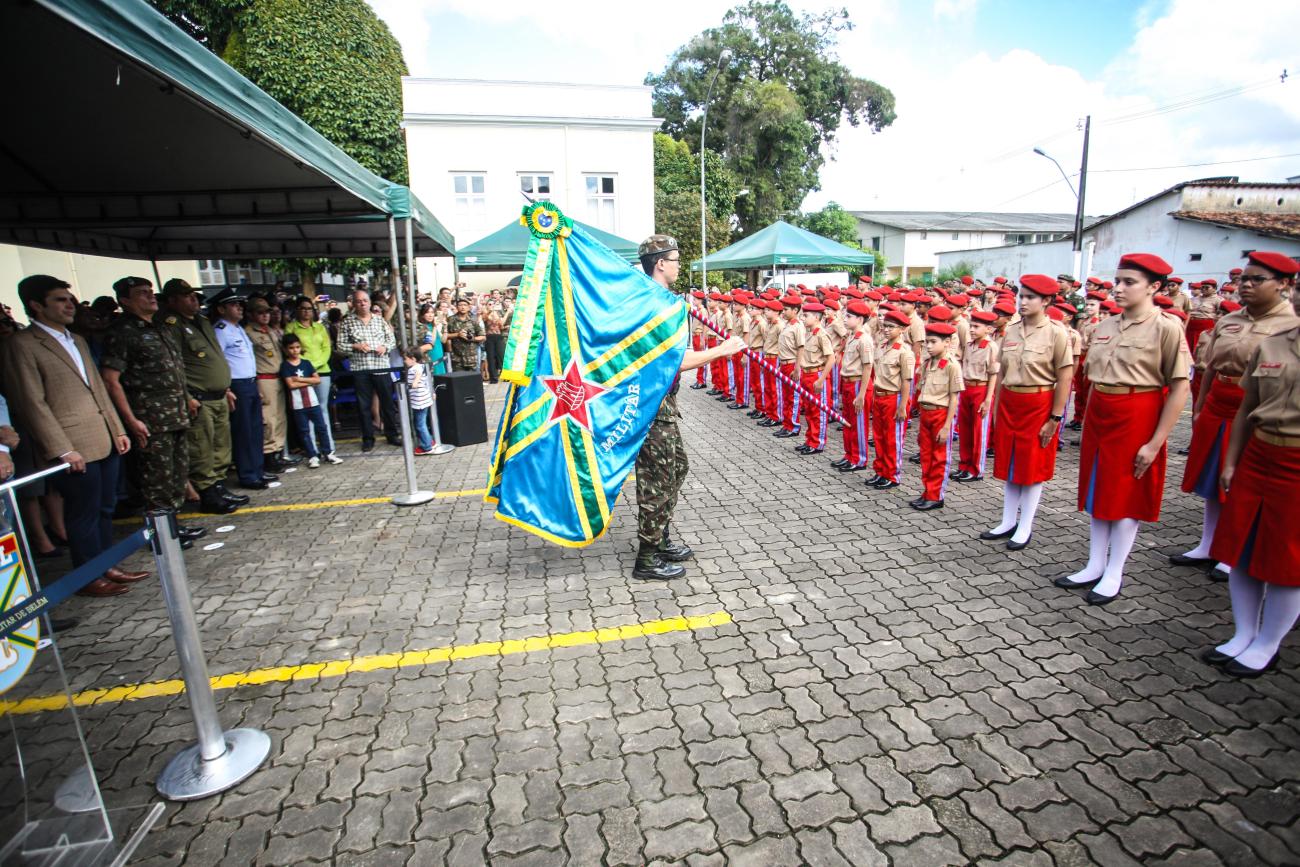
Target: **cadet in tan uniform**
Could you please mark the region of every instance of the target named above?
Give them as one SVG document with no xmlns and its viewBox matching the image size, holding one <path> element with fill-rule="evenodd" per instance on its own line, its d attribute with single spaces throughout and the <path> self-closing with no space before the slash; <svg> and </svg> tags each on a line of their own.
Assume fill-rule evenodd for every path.
<svg viewBox="0 0 1300 867">
<path fill-rule="evenodd" d="M 1239 279 L 1244 308 L 1221 316 L 1210 332 L 1199 338 L 1206 358 L 1202 389 L 1193 408 L 1193 430 L 1182 486 L 1184 492 L 1194 493 L 1205 499 L 1201 540 L 1197 546 L 1188 552 L 1170 556 L 1171 563 L 1209 568 L 1214 564 L 1210 551 L 1225 494 L 1218 484 L 1231 430 L 1244 396 L 1241 379 L 1251 356 L 1264 338 L 1296 326 L 1298 321 L 1283 293 L 1289 286 L 1294 293 L 1294 280 L 1263 262 L 1280 263 L 1274 258 L 1283 254 L 1256 251 L 1247 257 L 1249 263 Z"/>
<path fill-rule="evenodd" d="M 1054 475 L 1057 436 L 1072 383 L 1073 359 L 1065 330 L 1049 320 L 1045 312 L 1058 291 L 1057 282 L 1042 274 L 1022 275 L 1018 311 L 1021 319 L 1007 325 L 999 360 L 1001 375 L 995 405 L 995 477 L 1005 482 L 1002 521 L 994 528 L 980 534 L 980 538 L 990 540 L 1006 538 L 1009 550 L 1020 550 L 1029 543 L 1044 483 Z"/>
<path fill-rule="evenodd" d="M 249 304 L 249 322 L 244 326 L 253 347 L 258 387 L 263 409 L 263 445 L 264 465 L 270 472 L 281 472 L 298 459 L 286 461 L 280 456 L 285 440 L 287 415 L 285 407 L 282 382 L 279 373 L 283 357 L 279 338 L 269 326 L 270 308 L 265 299 L 255 298 Z"/>
<path fill-rule="evenodd" d="M 1078 572 L 1056 579 L 1055 585 L 1066 588 L 1090 587 L 1087 602 L 1104 606 L 1119 596 L 1124 569 L 1141 521 L 1154 522 L 1159 518 L 1164 488 L 1167 438 L 1187 401 L 1190 358 L 1179 324 L 1161 313 L 1152 300 L 1157 289 L 1172 269 L 1166 261 L 1152 254 L 1135 253 L 1121 257 L 1115 277 L 1115 295 L 1124 312 L 1100 324 L 1093 334 L 1088 362 L 1088 376 L 1093 388 L 1083 430 L 1078 487 L 1078 509 L 1090 515 L 1090 552 L 1087 564 Z"/>
<path fill-rule="evenodd" d="M 817 301 L 805 301 L 802 306 L 803 325 L 807 336 L 798 353 L 796 367 L 799 372 L 799 381 L 803 388 L 820 399 L 820 407 L 809 400 L 804 408 L 807 419 L 807 426 L 804 445 L 795 447 L 796 452 L 806 455 L 823 453 L 825 447 L 827 428 L 828 384 L 835 357 L 834 349 L 830 334 L 821 321 L 826 308 Z"/>
<path fill-rule="evenodd" d="M 775 373 L 779 368 L 779 340 L 782 327 L 782 313 L 784 306 L 780 300 L 770 298 L 766 303 L 767 309 L 763 326 L 762 353 L 767 366 L 764 372 L 764 385 L 766 393 L 765 419 L 758 424 L 763 427 L 776 427 L 781 425 L 783 402 L 783 392 Z"/>
<path fill-rule="evenodd" d="M 780 300 L 783 306 L 783 322 L 778 335 L 778 355 L 779 369 L 791 383 L 799 381 L 800 377 L 796 363 L 801 349 L 807 339 L 805 326 L 799 320 L 800 308 L 803 302 L 799 296 L 789 295 Z M 782 429 L 773 435 L 779 438 L 797 437 L 800 429 L 800 397 L 793 385 L 783 381 L 780 385 L 780 409 Z"/>
<path fill-rule="evenodd" d="M 868 394 L 875 354 L 872 337 L 865 328 L 871 314 L 871 308 L 863 301 L 855 300 L 848 303 L 845 313 L 845 323 L 848 329 L 840 359 L 840 372 L 841 412 L 848 421 L 843 428 L 844 458 L 831 464 L 842 472 L 854 472 L 866 468 L 870 398 Z"/>
<path fill-rule="evenodd" d="M 873 367 L 874 387 L 872 398 L 872 429 L 876 456 L 873 464 L 874 476 L 865 482 L 868 487 L 883 489 L 898 487 L 901 470 L 901 451 L 903 439 L 903 427 L 907 417 L 907 408 L 910 402 L 915 359 L 905 333 L 912 319 L 901 310 L 887 310 L 880 319 L 884 339 L 877 353 Z"/>
<path fill-rule="evenodd" d="M 746 388 L 752 408 L 746 415 L 750 418 L 759 419 L 764 416 L 766 407 L 765 376 L 762 366 L 752 357 L 747 357 L 745 361 L 746 369 Z M 748 300 L 749 328 L 746 334 L 746 346 L 758 357 L 762 357 L 765 332 L 765 315 L 767 310 L 766 301 L 758 297 Z"/>
<path fill-rule="evenodd" d="M 961 393 L 957 417 L 959 448 L 959 469 L 950 477 L 959 482 L 979 481 L 983 479 L 992 397 L 997 388 L 999 346 L 992 337 L 992 329 L 997 317 L 992 311 L 976 310 L 971 313 L 972 338 L 962 362 L 964 389 Z"/>
<path fill-rule="evenodd" d="M 923 488 L 921 496 L 909 504 L 916 510 L 930 510 L 942 508 L 950 462 L 952 430 L 960 394 L 964 387 L 959 364 L 949 357 L 956 333 L 956 328 L 947 322 L 935 321 L 926 326 L 929 358 L 922 367 L 917 403 L 919 407 L 918 440 Z"/>
<path fill-rule="evenodd" d="M 1300 328 L 1299 324 L 1264 339 L 1248 362 L 1243 377 L 1245 395 L 1234 424 L 1221 475 L 1227 498 L 1211 550 L 1212 557 L 1232 566 L 1229 583 L 1235 631 L 1232 640 L 1204 653 L 1202 659 L 1237 677 L 1255 677 L 1276 666 L 1278 649 L 1300 614 Z M 1259 268 L 1270 272 L 1270 278 L 1290 290 L 1294 314 L 1300 315 L 1300 296 L 1296 290 L 1297 263 L 1284 254 L 1256 251 L 1242 276 L 1242 288 L 1261 286 Z"/>
</svg>

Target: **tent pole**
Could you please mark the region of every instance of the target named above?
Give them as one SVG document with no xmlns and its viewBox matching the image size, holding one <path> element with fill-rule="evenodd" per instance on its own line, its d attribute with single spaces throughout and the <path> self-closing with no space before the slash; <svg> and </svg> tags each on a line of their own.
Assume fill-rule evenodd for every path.
<svg viewBox="0 0 1300 867">
<path fill-rule="evenodd" d="M 396 305 L 396 310 L 398 325 L 396 332 L 400 337 L 399 344 L 405 344 L 407 335 L 406 321 L 400 265 L 400 255 L 396 231 L 396 219 L 390 215 L 388 224 L 391 253 L 391 263 L 392 283 L 391 287 Z"/>
<path fill-rule="evenodd" d="M 154 282 L 155 292 L 161 292 L 162 286 L 161 280 L 156 258 L 151 257 L 150 261 L 154 278 Z"/>
<path fill-rule="evenodd" d="M 407 290 L 408 308 L 410 324 L 410 335 L 413 346 L 418 346 L 419 334 L 418 312 L 419 308 L 417 303 L 418 295 L 415 255 L 413 239 L 413 219 L 409 217 L 404 221 L 405 235 L 405 248 L 408 271 Z"/>
<path fill-rule="evenodd" d="M 400 506 L 412 506 L 427 503 L 435 497 L 433 492 L 420 490 L 417 484 L 414 461 L 412 428 L 409 404 L 408 381 L 403 374 L 396 383 L 399 422 L 402 438 L 402 449 L 407 488 L 406 492 L 393 495 L 390 502 Z M 401 293 L 400 274 L 400 257 L 396 232 L 396 219 L 390 215 L 388 219 L 392 270 L 399 317 L 404 306 Z M 406 327 L 402 319 L 400 332 L 405 339 Z M 367 408 L 359 408 L 364 413 Z"/>
</svg>

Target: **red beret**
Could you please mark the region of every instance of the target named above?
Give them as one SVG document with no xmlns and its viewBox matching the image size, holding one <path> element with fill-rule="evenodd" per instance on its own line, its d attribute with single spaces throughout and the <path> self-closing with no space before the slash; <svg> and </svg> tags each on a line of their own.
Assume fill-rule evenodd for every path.
<svg viewBox="0 0 1300 867">
<path fill-rule="evenodd" d="M 888 324 L 892 324 L 904 327 L 908 327 L 911 321 L 905 313 L 897 310 L 890 310 L 884 314 L 884 321 Z"/>
<path fill-rule="evenodd" d="M 787 295 L 781 298 L 780 302 L 783 306 L 797 308 L 803 304 L 803 300 L 798 296 Z"/>
<path fill-rule="evenodd" d="M 1064 321 L 1065 313 L 1055 306 L 1047 308 L 1045 312 L 1049 319 L 1060 322 Z"/>
<path fill-rule="evenodd" d="M 1156 305 L 1163 308 L 1168 309 L 1172 308 L 1174 303 L 1171 297 L 1163 295 L 1156 295 L 1153 300 Z"/>
<path fill-rule="evenodd" d="M 1111 314 L 1116 314 L 1122 310 L 1114 301 L 1108 300 L 1102 304 L 1102 309 Z"/>
<path fill-rule="evenodd" d="M 887 296 L 888 300 L 892 302 L 898 302 L 903 300 L 903 294 L 896 291 L 891 291 Z"/>
<path fill-rule="evenodd" d="M 1075 280 L 1076 281 L 1071 281 L 1071 284 L 1072 288 L 1081 288 L 1081 284 L 1079 281 Z"/>
<path fill-rule="evenodd" d="M 1234 277 L 1239 275 L 1243 272 L 1241 268 L 1234 268 L 1229 271 L 1229 275 Z"/>
<path fill-rule="evenodd" d="M 870 307 L 865 302 L 858 300 L 849 302 L 847 306 L 847 312 L 864 318 L 868 318 L 872 315 Z"/>
<path fill-rule="evenodd" d="M 1187 314 L 1180 309 L 1170 309 L 1163 312 L 1182 320 L 1187 320 Z"/>
<path fill-rule="evenodd" d="M 709 294 L 708 300 L 713 301 L 721 301 L 723 296 L 720 292 L 714 291 Z"/>
<path fill-rule="evenodd" d="M 1023 287 L 1036 294 L 1045 297 L 1055 297 L 1059 292 L 1059 286 L 1056 280 L 1044 274 L 1028 274 L 1020 276 L 1020 282 Z"/>
<path fill-rule="evenodd" d="M 1104 301 L 1108 298 L 1105 292 L 1098 290 L 1088 291 L 1086 298 L 1100 301 Z"/>
<path fill-rule="evenodd" d="M 838 302 L 835 298 L 828 296 L 823 303 L 826 308 L 837 311 L 841 308 Z"/>
<path fill-rule="evenodd" d="M 975 310 L 970 313 L 970 319 L 974 322 L 978 322 L 986 324 L 991 324 L 995 323 L 998 317 L 993 311 Z"/>
<path fill-rule="evenodd" d="M 1103 282 L 1101 278 L 1094 276 L 1088 277 L 1086 283 L 1094 285 L 1101 286 Z"/>
<path fill-rule="evenodd" d="M 954 293 L 948 297 L 948 304 L 963 307 L 967 306 L 970 301 L 970 299 L 968 295 L 961 293 Z"/>
<path fill-rule="evenodd" d="M 1077 308 L 1070 304 L 1065 302 L 1060 302 L 1054 306 L 1056 306 L 1064 312 L 1070 315 L 1074 315 L 1078 313 Z"/>
<path fill-rule="evenodd" d="M 732 295 L 728 293 L 729 294 L 723 294 L 720 296 L 720 300 L 725 303 L 733 303 L 735 299 L 734 299 Z"/>
<path fill-rule="evenodd" d="M 924 291 L 918 290 L 914 290 L 906 294 L 902 300 L 912 303 L 929 303 L 931 299 Z"/>
<path fill-rule="evenodd" d="M 999 284 L 997 285 L 1005 284 L 1008 282 L 1006 277 L 1002 276 L 994 277 L 994 284 Z"/>
<path fill-rule="evenodd" d="M 1108 280 L 1102 282 L 1102 288 L 1108 290 L 1113 288 L 1113 283 Z"/>
<path fill-rule="evenodd" d="M 1295 276 L 1300 269 L 1300 264 L 1294 259 L 1282 253 L 1267 251 L 1253 251 L 1247 255 L 1247 259 L 1252 264 L 1266 268 L 1282 276 Z"/>
<path fill-rule="evenodd" d="M 934 321 L 945 322 L 949 321 L 955 316 L 954 312 L 951 308 L 944 306 L 935 306 L 930 310 L 928 315 L 930 320 Z"/>
<path fill-rule="evenodd" d="M 949 323 L 940 321 L 927 324 L 925 330 L 928 335 L 943 337 L 950 337 L 956 333 L 956 328 Z"/>
<path fill-rule="evenodd" d="M 783 305 L 781 301 L 776 299 L 770 299 L 766 301 L 767 309 L 780 312 L 783 309 Z"/>
<path fill-rule="evenodd" d="M 960 279 L 961 283 L 966 286 L 970 286 L 974 284 L 974 280 L 972 276 L 968 275 L 963 275 Z"/>
<path fill-rule="evenodd" d="M 860 299 L 864 297 L 863 291 L 858 289 L 855 287 L 851 287 L 845 290 L 844 294 L 851 298 Z"/>
<path fill-rule="evenodd" d="M 863 283 L 871 284 L 873 279 L 869 276 L 861 276 L 858 278 L 858 282 Z"/>
<path fill-rule="evenodd" d="M 815 301 L 807 301 L 802 304 L 801 311 L 804 313 L 819 313 L 824 312 L 827 308 L 822 304 Z"/>
<path fill-rule="evenodd" d="M 1217 280 L 1213 278 L 1206 278 L 1205 280 L 1201 281 L 1201 285 L 1208 285 L 1217 287 Z"/>
<path fill-rule="evenodd" d="M 1241 304 L 1230 299 L 1226 299 L 1221 301 L 1219 306 L 1222 311 L 1229 312 L 1234 312 L 1238 311 L 1242 308 Z"/>
<path fill-rule="evenodd" d="M 749 300 L 749 306 L 755 309 L 764 310 L 768 308 L 768 302 L 764 299 L 756 297 Z"/>
<path fill-rule="evenodd" d="M 692 297 L 699 299 L 704 299 L 706 296 L 703 290 L 696 289 L 691 292 Z"/>
<path fill-rule="evenodd" d="M 1009 316 L 1014 315 L 1017 311 L 1017 306 L 1006 299 L 995 304 L 993 309 L 997 313 Z"/>
<path fill-rule="evenodd" d="M 1182 285 L 1185 281 L 1180 277 L 1174 276 L 1168 278 L 1168 282 L 1178 285 Z"/>
<path fill-rule="evenodd" d="M 1143 253 L 1130 253 L 1122 256 L 1117 266 L 1118 269 L 1135 268 L 1147 271 L 1162 277 L 1168 277 L 1172 272 L 1172 267 L 1165 260 L 1153 254 Z"/>
</svg>

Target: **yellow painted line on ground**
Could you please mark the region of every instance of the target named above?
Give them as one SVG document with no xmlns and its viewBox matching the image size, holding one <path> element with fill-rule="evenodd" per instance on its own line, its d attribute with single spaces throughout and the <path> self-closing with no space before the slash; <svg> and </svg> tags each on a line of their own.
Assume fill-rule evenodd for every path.
<svg viewBox="0 0 1300 867">
<path fill-rule="evenodd" d="M 509 640 L 358 657 L 327 662 L 270 668 L 215 676 L 209 679 L 214 690 L 277 682 L 317 680 L 354 673 L 427 665 L 488 656 L 505 656 L 568 647 L 576 647 L 623 641 L 655 635 L 712 628 L 733 622 L 730 613 L 722 610 L 704 615 L 674 617 L 635 624 Z M 181 694 L 184 690 L 183 680 L 168 680 L 81 691 L 71 696 L 71 703 L 76 706 L 89 706 Z M 59 694 L 0 703 L 0 714 L 25 714 L 64 709 L 68 704 L 68 696 Z"/>
</svg>

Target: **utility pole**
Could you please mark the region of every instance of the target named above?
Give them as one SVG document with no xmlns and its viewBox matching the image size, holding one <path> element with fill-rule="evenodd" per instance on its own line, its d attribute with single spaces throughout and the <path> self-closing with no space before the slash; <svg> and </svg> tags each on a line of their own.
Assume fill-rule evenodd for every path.
<svg viewBox="0 0 1300 867">
<path fill-rule="evenodd" d="M 1073 272 L 1075 280 L 1082 282 L 1085 276 L 1081 273 L 1082 265 L 1082 244 L 1087 172 L 1090 130 L 1090 115 L 1085 118 L 1083 143 L 1080 176 L 1078 188 L 1073 244 L 1073 251 L 1074 265 Z"/>
</svg>

